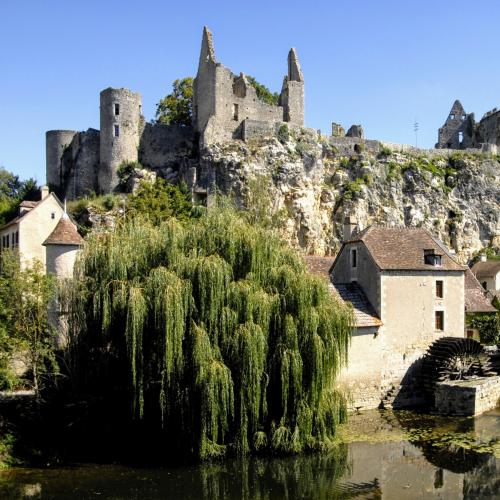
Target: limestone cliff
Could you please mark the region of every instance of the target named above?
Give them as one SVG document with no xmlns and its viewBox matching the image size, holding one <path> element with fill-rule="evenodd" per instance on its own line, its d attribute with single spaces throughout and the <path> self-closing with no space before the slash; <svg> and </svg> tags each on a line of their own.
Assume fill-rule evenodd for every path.
<svg viewBox="0 0 500 500">
<path fill-rule="evenodd" d="M 215 185 L 224 191 L 234 193 L 243 204 L 253 177 L 263 179 L 269 194 L 269 210 L 277 214 L 282 223 L 282 230 L 288 240 L 308 253 L 321 254 L 334 254 L 340 246 L 342 222 L 345 215 L 355 215 L 363 228 L 374 223 L 426 227 L 454 250 L 463 263 L 483 247 L 492 245 L 498 252 L 500 244 L 500 158 L 478 152 L 426 151 L 408 149 L 404 152 L 378 144 L 377 148 L 365 147 L 364 141 L 360 141 L 350 153 L 336 146 L 334 140 L 322 137 L 309 130 L 292 132 L 281 128 L 275 138 L 255 139 L 248 142 L 236 141 L 212 145 L 201 154 L 198 170 L 198 182 Z"/>
</svg>

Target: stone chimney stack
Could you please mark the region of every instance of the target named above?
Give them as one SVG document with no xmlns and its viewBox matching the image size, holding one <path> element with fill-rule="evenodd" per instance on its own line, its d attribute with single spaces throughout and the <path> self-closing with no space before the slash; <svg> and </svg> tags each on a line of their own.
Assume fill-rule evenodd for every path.
<svg viewBox="0 0 500 500">
<path fill-rule="evenodd" d="M 49 187 L 46 185 L 45 185 L 40 188 L 41 198 L 41 200 L 43 200 L 47 197 L 49 196 Z"/>
<path fill-rule="evenodd" d="M 354 233 L 357 228 L 358 224 L 356 217 L 352 216 L 346 216 L 344 220 L 343 227 L 343 242 L 345 242 L 349 241 L 352 237 Z"/>
<path fill-rule="evenodd" d="M 480 261 L 482 262 L 486 262 L 487 260 L 487 255 L 484 253 L 483 252 L 480 256 Z"/>
</svg>

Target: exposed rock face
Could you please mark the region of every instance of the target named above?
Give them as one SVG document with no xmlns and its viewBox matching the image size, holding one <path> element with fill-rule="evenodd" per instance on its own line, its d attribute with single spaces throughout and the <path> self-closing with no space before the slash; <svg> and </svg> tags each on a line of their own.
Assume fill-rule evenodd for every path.
<svg viewBox="0 0 500 500">
<path fill-rule="evenodd" d="M 416 152 L 395 152 L 383 147 L 378 155 L 366 152 L 361 148 L 347 156 L 340 156 L 331 142 L 309 131 L 296 134 L 291 133 L 286 137 L 253 140 L 246 143 L 235 141 L 210 146 L 202 153 L 197 174 L 197 184 L 209 187 L 215 183 L 223 192 L 232 192 L 243 205 L 252 178 L 266 179 L 271 213 L 279 213 L 283 233 L 290 242 L 308 253 L 332 255 L 340 248 L 344 216 L 355 215 L 362 228 L 374 223 L 426 227 L 456 252 L 463 263 L 484 246 L 500 247 L 500 165 L 498 157 L 481 154 L 463 153 L 423 156 Z"/>
</svg>

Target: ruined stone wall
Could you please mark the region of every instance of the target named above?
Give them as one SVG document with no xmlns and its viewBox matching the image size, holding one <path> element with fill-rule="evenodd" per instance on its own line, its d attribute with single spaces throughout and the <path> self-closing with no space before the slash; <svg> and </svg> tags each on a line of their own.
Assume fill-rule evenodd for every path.
<svg viewBox="0 0 500 500">
<path fill-rule="evenodd" d="M 61 160 L 63 154 L 65 150 L 71 143 L 77 132 L 72 130 L 52 130 L 46 132 L 46 182 L 52 189 L 56 189 L 60 188 L 62 183 Z"/>
<path fill-rule="evenodd" d="M 494 110 L 486 114 L 477 125 L 477 137 L 476 139 L 478 143 L 484 143 L 493 144 L 500 147 L 500 111 Z"/>
<path fill-rule="evenodd" d="M 117 169 L 125 161 L 138 162 L 138 152 L 142 122 L 141 118 L 141 97 L 139 93 L 134 93 L 127 89 L 118 89 L 108 88 L 100 93 L 100 166 L 98 176 L 99 190 L 104 193 L 112 192 L 118 184 Z"/>
<path fill-rule="evenodd" d="M 77 133 L 74 137 L 70 145 L 66 147 L 60 161 L 61 165 L 61 174 L 62 184 L 57 191 L 61 198 L 65 198 L 71 200 L 99 192 L 98 179 L 98 173 L 100 158 L 100 134 L 98 130 L 92 129 L 86 131 Z"/>
<path fill-rule="evenodd" d="M 139 156 L 139 162 L 145 167 L 152 170 L 159 171 L 165 176 L 168 175 L 168 171 L 177 171 L 184 165 L 186 160 L 194 156 L 196 148 L 194 134 L 192 127 L 173 125 L 146 123 L 140 139 Z"/>
</svg>

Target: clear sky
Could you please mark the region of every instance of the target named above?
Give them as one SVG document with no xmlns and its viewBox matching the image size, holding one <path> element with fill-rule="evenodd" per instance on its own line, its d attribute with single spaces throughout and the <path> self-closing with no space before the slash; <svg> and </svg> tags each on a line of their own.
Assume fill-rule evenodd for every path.
<svg viewBox="0 0 500 500">
<path fill-rule="evenodd" d="M 454 100 L 459 97 L 467 112 L 475 112 L 478 120 L 487 110 L 500 106 L 500 2 L 496 0 L 420 0 L 294 1 L 253 0 L 249 2 L 205 0 L 201 1 L 95 0 L 0 0 L 0 164 L 24 178 L 33 176 L 41 183 L 45 182 L 45 131 L 52 129 L 76 129 L 99 128 L 99 92 L 108 86 L 129 88 L 142 94 L 146 120 L 153 118 L 156 102 L 169 92 L 173 79 L 196 74 L 203 24 L 213 31 L 217 59 L 236 73 L 242 71 L 255 77 L 274 91 L 280 91 L 289 47 L 296 47 L 305 77 L 306 101 L 306 125 L 330 133 L 331 121 L 339 122 L 347 128 L 354 123 L 363 124 L 367 138 L 415 144 L 413 122 L 419 122 L 418 146 L 433 147 L 437 134 Z"/>
</svg>

